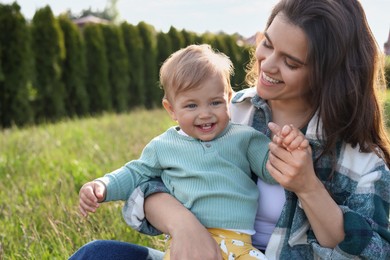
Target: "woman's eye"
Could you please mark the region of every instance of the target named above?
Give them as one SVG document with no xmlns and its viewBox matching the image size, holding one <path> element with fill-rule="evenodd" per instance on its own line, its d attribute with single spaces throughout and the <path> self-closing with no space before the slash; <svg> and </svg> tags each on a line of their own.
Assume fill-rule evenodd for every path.
<svg viewBox="0 0 390 260">
<path fill-rule="evenodd" d="M 300 67 L 294 64 L 289 63 L 286 59 L 285 62 L 284 62 L 287 67 L 292 70 L 298 69 Z"/>
<path fill-rule="evenodd" d="M 264 39 L 262 43 L 263 46 L 267 48 L 272 48 L 272 45 L 268 43 L 268 40 L 266 39 Z"/>
</svg>

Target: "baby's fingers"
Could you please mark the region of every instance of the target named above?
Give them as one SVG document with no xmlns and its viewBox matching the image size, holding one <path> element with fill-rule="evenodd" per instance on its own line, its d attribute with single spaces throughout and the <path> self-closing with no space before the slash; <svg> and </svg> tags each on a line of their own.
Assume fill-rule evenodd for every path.
<svg viewBox="0 0 390 260">
<path fill-rule="evenodd" d="M 275 123 L 271 122 L 269 122 L 268 125 L 269 128 L 273 134 L 272 140 L 275 144 L 282 145 L 283 138 L 281 136 L 281 127 Z"/>
<path fill-rule="evenodd" d="M 88 214 L 88 212 L 96 212 L 96 210 L 99 206 L 100 205 L 96 202 L 95 202 L 88 200 L 84 200 L 80 198 L 79 205 L 80 212 L 81 212 L 83 216 L 87 216 Z"/>
<path fill-rule="evenodd" d="M 288 144 L 283 143 L 286 148 L 288 151 L 292 151 L 299 148 L 299 149 L 303 149 L 307 148 L 309 144 L 306 138 L 302 135 L 298 135 Z"/>
<path fill-rule="evenodd" d="M 292 144 L 294 145 L 293 142 L 295 143 L 295 140 L 299 139 L 300 143 L 304 139 L 299 129 L 295 128 L 291 125 L 285 125 L 282 129 L 281 131 L 282 141 L 283 146 L 287 148 L 288 147 Z"/>
</svg>

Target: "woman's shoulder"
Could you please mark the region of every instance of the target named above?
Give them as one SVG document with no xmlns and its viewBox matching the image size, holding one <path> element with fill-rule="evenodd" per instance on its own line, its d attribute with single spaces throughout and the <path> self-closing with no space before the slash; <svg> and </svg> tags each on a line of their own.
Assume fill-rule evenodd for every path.
<svg viewBox="0 0 390 260">
<path fill-rule="evenodd" d="M 234 93 L 232 100 L 232 103 L 240 103 L 246 100 L 253 98 L 256 94 L 256 88 L 254 87 L 249 87 L 251 88 L 247 88 Z"/>
<path fill-rule="evenodd" d="M 385 161 L 375 152 L 362 152 L 359 145 L 353 146 L 348 143 L 344 143 L 341 148 L 340 155 L 338 162 L 339 166 L 347 172 L 352 172 L 359 175 L 364 175 L 368 173 L 374 172 L 389 171 L 388 167 L 386 165 Z"/>
<path fill-rule="evenodd" d="M 235 93 L 233 98 L 230 104 L 230 110 L 231 118 L 232 122 L 238 123 L 246 125 L 251 125 L 253 117 L 254 107 L 251 101 L 252 99 L 256 94 L 256 89 L 254 88 L 249 88 L 245 89 Z"/>
</svg>

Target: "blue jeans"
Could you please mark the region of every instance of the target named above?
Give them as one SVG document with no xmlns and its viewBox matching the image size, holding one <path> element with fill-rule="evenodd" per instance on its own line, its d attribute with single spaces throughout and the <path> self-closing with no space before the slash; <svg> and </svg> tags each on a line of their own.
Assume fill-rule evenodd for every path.
<svg viewBox="0 0 390 260">
<path fill-rule="evenodd" d="M 129 243 L 111 240 L 95 240 L 84 245 L 71 256 L 68 260 L 86 260 L 90 259 L 99 260 L 107 259 L 120 260 L 133 260 L 159 260 L 163 259 L 164 253 L 160 251 L 150 248 Z"/>
</svg>

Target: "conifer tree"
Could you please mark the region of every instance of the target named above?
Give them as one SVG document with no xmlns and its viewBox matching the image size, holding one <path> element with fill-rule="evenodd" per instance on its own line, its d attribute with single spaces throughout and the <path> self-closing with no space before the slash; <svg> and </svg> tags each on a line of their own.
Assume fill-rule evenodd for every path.
<svg viewBox="0 0 390 260">
<path fill-rule="evenodd" d="M 50 7 L 48 6 L 37 10 L 32 20 L 32 46 L 34 55 L 35 71 L 36 80 L 34 86 L 37 90 L 37 96 L 35 104 L 38 120 L 48 119 L 51 120 L 55 120 L 65 116 L 65 93 L 64 86 L 61 80 L 62 76 L 62 64 L 65 57 L 65 51 L 62 31 L 61 30 L 58 21 L 54 16 Z"/>
<path fill-rule="evenodd" d="M 143 42 L 144 49 L 143 53 L 144 67 L 145 89 L 145 107 L 149 109 L 156 107 L 161 105 L 161 99 L 160 99 L 162 91 L 159 87 L 158 80 L 157 52 L 157 46 L 156 33 L 154 27 L 145 23 L 146 22 L 141 22 L 136 26 L 138 26 L 141 38 Z"/>
<path fill-rule="evenodd" d="M 31 56 L 29 31 L 25 19 L 20 11 L 20 7 L 16 2 L 11 5 L 6 5 L 0 4 L 0 94 L 0 126 L 4 127 L 8 127 L 13 124 L 22 125 L 33 122 L 33 115 L 30 100 L 33 96 L 30 96 L 31 82 L 32 73 L 31 68 Z"/>
<path fill-rule="evenodd" d="M 175 27 L 171 26 L 168 32 L 169 37 L 171 38 L 172 48 L 173 51 L 176 51 L 184 47 L 185 45 L 185 40 L 183 36 Z"/>
<path fill-rule="evenodd" d="M 162 64 L 173 52 L 172 46 L 171 39 L 168 34 L 167 34 L 163 32 L 159 32 L 157 35 L 157 45 L 158 59 L 157 57 L 158 63 L 158 67 L 160 68 Z"/>
<path fill-rule="evenodd" d="M 62 80 L 64 84 L 66 93 L 65 100 L 65 105 L 69 117 L 86 115 L 89 111 L 89 98 L 87 93 L 85 84 L 86 74 L 85 52 L 85 48 L 81 33 L 78 27 L 66 16 L 63 15 L 59 17 L 59 23 L 64 35 L 64 42 L 66 51 L 66 55 L 62 67 Z"/>
<path fill-rule="evenodd" d="M 191 44 L 194 44 L 199 43 L 197 39 L 197 34 L 193 32 L 187 31 L 184 28 L 181 32 L 182 36 L 184 40 L 184 45 L 183 47 L 187 46 Z"/>
<path fill-rule="evenodd" d="M 239 86 L 243 84 L 243 78 L 241 78 L 242 74 L 243 66 L 239 62 L 239 56 L 241 55 L 238 50 L 236 42 L 236 37 L 234 36 L 221 33 L 215 36 L 215 48 L 224 53 L 228 56 L 232 62 L 234 66 L 234 74 L 231 79 L 231 84 L 233 88 L 234 89 L 239 90 L 240 88 Z"/>
<path fill-rule="evenodd" d="M 90 100 L 90 112 L 94 114 L 112 110 L 112 102 L 108 74 L 108 63 L 106 53 L 105 41 L 102 30 L 102 26 L 97 24 L 87 24 L 84 28 L 83 33 L 85 42 L 86 52 L 87 76 L 86 84 L 87 90 Z"/>
<path fill-rule="evenodd" d="M 108 63 L 109 79 L 111 90 L 111 94 L 113 107 L 116 112 L 123 112 L 127 110 L 128 96 L 129 96 L 128 89 L 129 82 L 128 67 L 127 52 L 124 43 L 123 35 L 120 27 L 112 25 L 107 25 L 103 27 L 103 32 L 105 40 L 106 46 L 106 52 Z"/>
<path fill-rule="evenodd" d="M 164 61 L 173 53 L 171 39 L 168 34 L 167 34 L 163 32 L 159 32 L 157 35 L 157 62 L 158 70 L 159 70 Z M 158 98 L 160 100 L 162 100 L 164 94 L 163 91 L 161 91 Z M 159 85 L 160 87 L 161 89 L 161 85 Z"/>
<path fill-rule="evenodd" d="M 129 82 L 128 89 L 129 96 L 128 97 L 128 107 L 131 108 L 144 106 L 145 102 L 145 90 L 144 69 L 143 50 L 144 50 L 142 38 L 140 36 L 139 32 L 138 27 L 125 22 L 121 24 L 121 28 L 123 33 L 124 42 L 127 54 Z"/>
<path fill-rule="evenodd" d="M 251 56 L 250 54 L 255 51 L 255 46 L 243 45 L 241 46 L 237 46 L 235 51 L 237 60 L 235 62 L 236 66 L 235 81 L 236 84 L 235 89 L 238 90 L 248 87 L 245 82 L 246 73 L 248 66 L 250 62 Z"/>
</svg>

